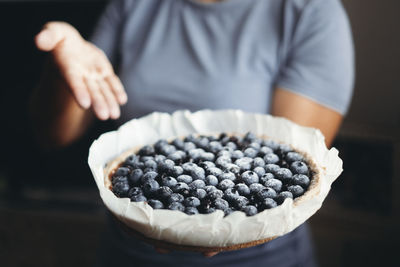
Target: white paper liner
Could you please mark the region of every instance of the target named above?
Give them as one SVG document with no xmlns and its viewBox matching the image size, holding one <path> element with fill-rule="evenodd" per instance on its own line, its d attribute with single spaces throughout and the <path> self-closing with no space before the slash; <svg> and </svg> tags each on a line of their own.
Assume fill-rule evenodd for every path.
<svg viewBox="0 0 400 267">
<path fill-rule="evenodd" d="M 224 247 L 282 235 L 291 231 L 304 222 L 320 208 L 330 189 L 332 182 L 342 173 L 342 161 L 338 156 L 338 152 L 335 148 L 327 149 L 325 145 L 324 138 L 319 130 L 300 126 L 286 119 L 274 117 L 269 115 L 248 113 L 237 110 L 225 110 L 219 111 L 204 110 L 193 113 L 186 111 L 177 111 L 171 115 L 166 113 L 153 113 L 139 119 L 134 119 L 121 126 L 118 130 L 102 134 L 90 147 L 88 162 L 99 190 L 102 199 L 109 210 L 128 226 L 151 238 L 181 245 L 212 247 Z M 235 212 L 226 217 L 220 209 L 210 214 L 187 215 L 179 211 L 161 210 L 154 210 L 147 204 L 143 202 L 131 202 L 129 198 L 117 198 L 105 184 L 104 170 L 107 164 L 127 150 L 154 143 L 161 138 L 168 139 L 179 136 L 185 136 L 191 133 L 208 134 L 224 132 L 231 133 L 244 134 L 250 130 L 257 135 L 263 135 L 275 140 L 292 145 L 295 149 L 307 153 L 317 166 L 319 174 L 319 186 L 312 192 L 307 192 L 300 200 L 294 202 L 287 198 L 283 204 L 275 208 L 264 211 L 248 218 L 243 212 Z"/>
</svg>

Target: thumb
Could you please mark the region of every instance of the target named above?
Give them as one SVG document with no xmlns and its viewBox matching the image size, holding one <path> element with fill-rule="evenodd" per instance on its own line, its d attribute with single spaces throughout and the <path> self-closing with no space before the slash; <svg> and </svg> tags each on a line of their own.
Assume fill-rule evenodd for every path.
<svg viewBox="0 0 400 267">
<path fill-rule="evenodd" d="M 65 39 L 67 35 L 71 35 L 71 38 L 75 33 L 74 28 L 68 24 L 63 22 L 50 22 L 45 24 L 43 28 L 35 37 L 35 43 L 38 49 L 44 51 L 50 51 L 54 49 L 59 43 Z"/>
</svg>

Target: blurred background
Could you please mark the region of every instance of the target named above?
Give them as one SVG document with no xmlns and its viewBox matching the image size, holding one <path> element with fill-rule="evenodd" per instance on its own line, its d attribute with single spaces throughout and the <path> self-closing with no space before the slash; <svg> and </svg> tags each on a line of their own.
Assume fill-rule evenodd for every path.
<svg viewBox="0 0 400 267">
<path fill-rule="evenodd" d="M 0 266 L 89 266 L 93 264 L 101 233 L 105 224 L 103 206 L 86 162 L 89 143 L 102 132 L 112 128 L 111 123 L 102 123 L 96 132 L 89 133 L 82 141 L 67 149 L 50 153 L 40 152 L 33 142 L 27 108 L 30 93 L 38 81 L 45 55 L 36 51 L 32 39 L 45 22 L 52 20 L 67 21 L 80 30 L 84 38 L 89 36 L 97 19 L 107 2 L 103 0 L 67 1 L 0 1 L 0 67 L 1 71 L 0 108 L 1 119 L 0 150 Z M 352 23 L 356 52 L 356 78 L 355 91 L 351 107 L 334 145 L 338 148 L 344 163 L 344 172 L 335 183 L 321 210 L 310 220 L 319 263 L 321 267 L 354 266 L 399 266 L 398 259 L 400 228 L 400 18 L 400 0 L 342 0 Z"/>
</svg>

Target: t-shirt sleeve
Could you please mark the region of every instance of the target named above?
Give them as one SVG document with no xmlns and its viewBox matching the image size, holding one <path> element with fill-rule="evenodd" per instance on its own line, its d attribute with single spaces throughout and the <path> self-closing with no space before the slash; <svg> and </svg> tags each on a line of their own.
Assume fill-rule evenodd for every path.
<svg viewBox="0 0 400 267">
<path fill-rule="evenodd" d="M 334 110 L 342 114 L 347 112 L 351 100 L 354 80 L 354 56 L 352 35 L 348 19 L 340 0 L 311 0 L 300 14 L 291 34 L 291 39 L 287 53 L 287 56 L 283 63 L 276 81 L 276 87 L 284 89 L 303 96 Z"/>
<path fill-rule="evenodd" d="M 111 0 L 107 5 L 105 9 L 99 19 L 89 40 L 101 49 L 102 49 L 107 56 L 115 68 L 118 60 L 118 42 L 122 28 L 125 7 L 124 0 Z"/>
</svg>

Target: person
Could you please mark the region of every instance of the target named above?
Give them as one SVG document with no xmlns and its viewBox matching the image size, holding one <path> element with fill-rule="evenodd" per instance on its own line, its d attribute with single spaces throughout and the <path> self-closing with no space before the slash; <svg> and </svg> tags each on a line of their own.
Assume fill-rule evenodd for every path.
<svg viewBox="0 0 400 267">
<path fill-rule="evenodd" d="M 34 40 L 39 50 L 50 52 L 42 78 L 32 97 L 32 113 L 37 135 L 43 145 L 54 147 L 68 146 L 83 136 L 96 120 L 116 120 L 119 124 L 154 111 L 172 112 L 179 109 L 199 110 L 204 108 L 217 109 L 233 108 L 285 117 L 299 124 L 320 129 L 325 136 L 327 146 L 331 144 L 348 109 L 352 94 L 354 75 L 353 45 L 349 23 L 345 12 L 339 0 L 283 0 L 279 1 L 247 0 L 116 0 L 109 3 L 96 28 L 90 41 L 84 40 L 76 29 L 64 22 L 48 22 Z M 208 259 L 199 253 L 157 250 L 162 253 L 156 253 L 152 247 L 127 235 L 110 220 L 99 262 L 101 266 L 156 266 L 160 265 L 183 266 L 315 266 L 307 225 L 303 225 L 286 235 L 262 245 L 235 251 L 207 254 Z"/>
</svg>

